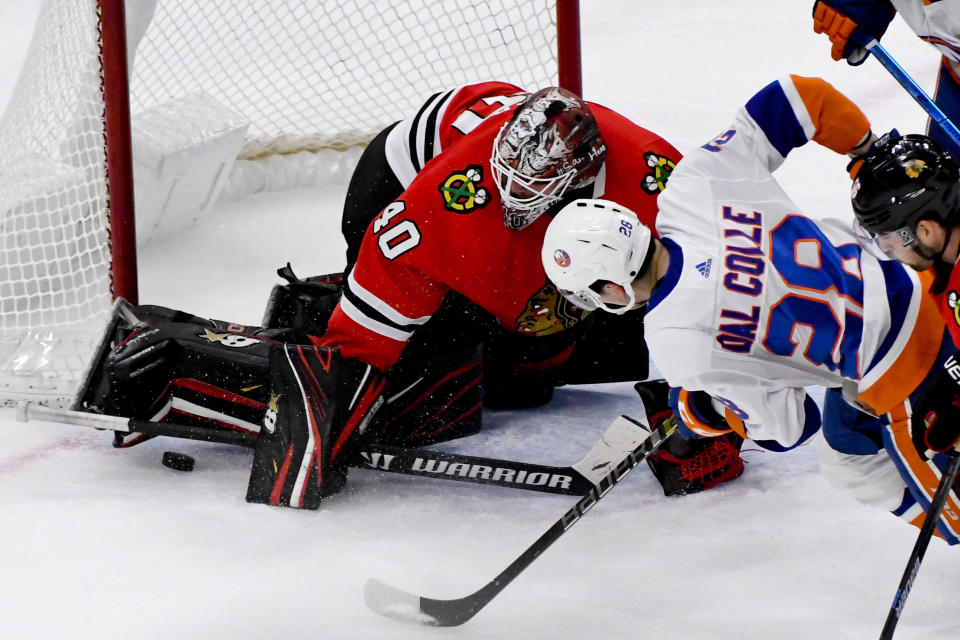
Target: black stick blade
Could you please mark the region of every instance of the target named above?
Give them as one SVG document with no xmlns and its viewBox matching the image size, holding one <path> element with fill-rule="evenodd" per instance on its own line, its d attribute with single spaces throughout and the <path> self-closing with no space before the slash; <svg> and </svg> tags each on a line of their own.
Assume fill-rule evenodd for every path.
<svg viewBox="0 0 960 640">
<path fill-rule="evenodd" d="M 375 579 L 368 579 L 364 587 L 364 602 L 372 611 L 389 618 L 404 622 L 428 626 L 440 626 L 447 627 L 458 626 L 468 621 L 490 601 L 502 588 L 498 580 L 490 583 L 478 591 L 462 598 L 441 600 L 423 597 L 402 590 Z"/>
</svg>

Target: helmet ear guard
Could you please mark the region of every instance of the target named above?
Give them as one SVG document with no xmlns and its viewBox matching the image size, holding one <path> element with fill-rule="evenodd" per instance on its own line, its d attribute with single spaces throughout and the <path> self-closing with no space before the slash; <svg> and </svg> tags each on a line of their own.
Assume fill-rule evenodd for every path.
<svg viewBox="0 0 960 640">
<path fill-rule="evenodd" d="M 544 237 L 541 257 L 546 274 L 563 296 L 573 303 L 587 310 L 601 309 L 616 314 L 622 314 L 636 306 L 632 282 L 644 273 L 651 263 L 654 246 L 652 233 L 646 225 L 642 224 L 633 212 L 613 202 L 602 200 L 579 199 L 563 207 L 550 223 Z M 629 302 L 622 307 L 609 305 L 602 300 L 600 293 L 594 286 L 599 282 L 611 282 L 624 288 Z"/>
<path fill-rule="evenodd" d="M 568 189 L 586 186 L 595 180 L 604 161 L 606 150 L 595 118 L 586 102 L 574 94 L 558 87 L 548 87 L 533 94 L 518 107 L 510 121 L 502 128 L 495 139 L 490 163 L 493 175 L 503 202 L 506 227 L 516 230 L 526 227 L 561 199 Z"/>
</svg>

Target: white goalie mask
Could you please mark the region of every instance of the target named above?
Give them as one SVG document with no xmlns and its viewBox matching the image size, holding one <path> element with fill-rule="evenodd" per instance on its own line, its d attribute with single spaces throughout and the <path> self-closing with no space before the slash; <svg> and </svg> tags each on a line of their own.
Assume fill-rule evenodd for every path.
<svg viewBox="0 0 960 640">
<path fill-rule="evenodd" d="M 505 226 L 514 230 L 525 228 L 561 199 L 568 189 L 586 186 L 596 179 L 605 158 L 606 149 L 595 118 L 586 102 L 574 94 L 558 87 L 548 87 L 533 94 L 518 107 L 510 121 L 500 130 L 494 142 L 491 160 L 491 169 L 503 202 Z"/>
<path fill-rule="evenodd" d="M 622 314 L 634 307 L 635 298 L 631 284 L 647 265 L 653 247 L 651 230 L 641 223 L 633 212 L 613 202 L 603 200 L 579 199 L 565 206 L 554 218 L 548 227 L 544 238 L 541 257 L 546 274 L 565 298 L 580 307 L 589 310 L 601 309 L 616 314 Z M 625 306 L 609 305 L 602 300 L 597 283 L 608 281 L 623 286 L 630 300 Z"/>
</svg>

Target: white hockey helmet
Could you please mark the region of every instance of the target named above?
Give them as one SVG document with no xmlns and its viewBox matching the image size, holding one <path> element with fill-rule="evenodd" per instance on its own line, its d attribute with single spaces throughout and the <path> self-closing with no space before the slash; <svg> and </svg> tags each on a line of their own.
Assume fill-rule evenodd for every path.
<svg viewBox="0 0 960 640">
<path fill-rule="evenodd" d="M 552 220 L 545 234 L 541 255 L 543 266 L 548 277 L 567 300 L 586 310 L 602 309 L 620 315 L 634 307 L 635 299 L 631 284 L 646 268 L 653 253 L 653 240 L 651 231 L 632 211 L 613 202 L 599 199 L 579 199 L 565 206 Z M 626 306 L 608 306 L 601 298 L 596 283 L 608 281 L 622 286 L 630 299 Z"/>
</svg>

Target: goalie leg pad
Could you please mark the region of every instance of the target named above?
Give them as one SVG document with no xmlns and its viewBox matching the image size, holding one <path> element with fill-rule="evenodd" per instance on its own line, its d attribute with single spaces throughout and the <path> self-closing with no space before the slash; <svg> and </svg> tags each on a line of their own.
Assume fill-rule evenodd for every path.
<svg viewBox="0 0 960 640">
<path fill-rule="evenodd" d="M 118 305 L 74 405 L 76 410 L 156 421 L 170 420 L 179 423 L 257 433 L 266 406 L 269 350 L 279 333 L 218 321 L 205 319 L 162 307 L 146 306 L 135 307 L 124 303 Z M 117 434 L 114 446 L 127 447 L 147 439 L 142 433 Z"/>
<path fill-rule="evenodd" d="M 270 353 L 271 390 L 263 426 L 255 453 L 246 496 L 248 502 L 317 510 L 322 498 L 335 494 L 343 487 L 347 476 L 347 463 L 369 435 L 366 427 L 382 402 L 383 378 L 377 371 L 368 365 L 341 357 L 336 349 L 301 345 L 276 345 Z"/>
<path fill-rule="evenodd" d="M 385 403 L 374 419 L 375 427 L 382 443 L 411 447 L 418 447 L 463 437 L 477 433 L 481 427 L 481 406 L 483 402 L 483 377 L 481 348 L 477 345 L 437 356 L 428 360 L 415 362 L 403 359 L 386 373 Z"/>
</svg>

